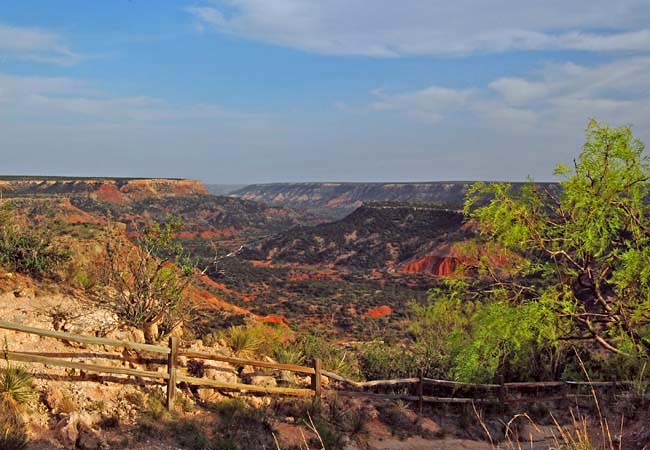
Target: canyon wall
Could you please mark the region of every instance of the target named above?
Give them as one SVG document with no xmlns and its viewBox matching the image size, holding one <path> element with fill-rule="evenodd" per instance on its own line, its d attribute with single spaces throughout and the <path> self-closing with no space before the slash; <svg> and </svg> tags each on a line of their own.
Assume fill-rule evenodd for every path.
<svg viewBox="0 0 650 450">
<path fill-rule="evenodd" d="M 183 196 L 195 194 L 209 194 L 206 188 L 201 181 L 182 179 L 174 179 L 114 178 L 88 178 L 66 177 L 0 177 L 0 190 L 5 197 L 20 196 L 66 196 L 85 195 L 105 201 L 121 203 L 140 200 L 145 198 L 169 196 Z"/>
</svg>

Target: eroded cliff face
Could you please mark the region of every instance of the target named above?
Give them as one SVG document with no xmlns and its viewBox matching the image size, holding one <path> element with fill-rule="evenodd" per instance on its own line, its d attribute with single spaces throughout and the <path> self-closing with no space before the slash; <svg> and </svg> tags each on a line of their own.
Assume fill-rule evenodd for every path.
<svg viewBox="0 0 650 450">
<path fill-rule="evenodd" d="M 126 203 L 154 197 L 177 196 L 183 196 L 195 194 L 209 194 L 206 188 L 201 181 L 181 179 L 152 179 L 108 178 L 22 177 L 7 177 L 0 180 L 0 189 L 5 196 L 52 196 L 63 195 L 68 196 L 83 195 L 88 196 L 111 203 Z"/>
<path fill-rule="evenodd" d="M 325 211 L 330 217 L 341 218 L 365 203 L 372 202 L 392 201 L 399 202 L 422 202 L 442 204 L 452 208 L 462 208 L 466 194 L 474 182 L 470 181 L 453 182 L 384 183 L 278 183 L 250 185 L 232 192 L 229 195 L 273 205 L 312 210 Z M 559 189 L 559 185 L 555 183 L 539 183 L 553 190 Z M 523 183 L 513 183 L 516 191 Z"/>
<path fill-rule="evenodd" d="M 470 275 L 481 259 L 489 261 L 490 266 L 499 270 L 508 271 L 512 262 L 512 258 L 508 256 L 504 248 L 498 247 L 488 249 L 481 246 L 466 245 L 471 241 L 461 241 L 441 244 L 425 254 L 412 258 L 402 263 L 398 268 L 400 272 L 411 274 L 424 274 L 436 277 L 460 277 Z"/>
<path fill-rule="evenodd" d="M 446 255 L 426 255 L 415 260 L 404 264 L 402 271 L 408 273 L 426 274 L 441 277 L 449 277 L 459 275 L 459 271 L 464 269 L 464 265 L 469 261 L 464 258 L 460 258 Z"/>
<path fill-rule="evenodd" d="M 233 192 L 232 195 L 269 204 L 288 206 L 298 208 L 326 208 L 331 209 L 354 210 L 366 202 L 379 201 L 400 201 L 445 203 L 455 205 L 461 205 L 466 191 L 471 186 L 471 182 L 433 182 L 429 183 L 283 183 L 251 185 Z"/>
</svg>

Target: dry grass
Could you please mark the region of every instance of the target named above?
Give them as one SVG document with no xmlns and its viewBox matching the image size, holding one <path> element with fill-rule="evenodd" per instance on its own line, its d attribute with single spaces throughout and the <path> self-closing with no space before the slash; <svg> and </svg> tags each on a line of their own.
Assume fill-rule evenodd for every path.
<svg viewBox="0 0 650 450">
<path fill-rule="evenodd" d="M 550 414 L 554 425 L 552 433 L 552 441 L 547 450 L 622 450 L 623 422 L 625 422 L 621 416 L 620 430 L 617 438 L 613 438 L 608 420 L 604 416 L 595 390 L 592 385 L 591 394 L 597 414 L 595 419 L 591 420 L 582 415 L 577 416 L 570 409 L 571 422 L 567 425 L 561 425 L 554 415 Z M 528 441 L 522 440 L 517 431 L 516 422 L 522 419 L 526 420 L 535 431 L 542 432 L 532 418 L 525 413 L 516 415 L 506 424 L 505 437 L 505 442 L 499 445 L 495 443 L 482 417 L 474 406 L 474 411 L 489 440 L 493 450 L 507 449 L 512 450 L 533 450 L 534 446 L 532 436 L 528 436 Z M 577 352 L 576 353 L 579 363 L 588 381 L 592 382 L 582 360 Z"/>
</svg>

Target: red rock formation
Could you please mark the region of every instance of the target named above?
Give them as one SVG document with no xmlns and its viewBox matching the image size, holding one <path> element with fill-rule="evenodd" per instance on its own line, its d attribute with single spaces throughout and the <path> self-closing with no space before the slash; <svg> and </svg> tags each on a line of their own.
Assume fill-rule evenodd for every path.
<svg viewBox="0 0 650 450">
<path fill-rule="evenodd" d="M 95 197 L 99 200 L 110 203 L 119 204 L 123 204 L 128 202 L 130 200 L 112 183 L 103 183 L 95 192 Z"/>
<path fill-rule="evenodd" d="M 462 276 L 467 273 L 464 269 L 469 266 L 475 266 L 479 258 L 483 258 L 486 255 L 472 254 L 470 250 L 463 248 L 462 243 L 452 244 L 445 243 L 437 247 L 426 255 L 413 259 L 402 264 L 400 270 L 405 273 L 422 274 L 427 274 L 438 277 L 445 277 Z M 506 270 L 510 260 L 503 249 L 493 252 L 487 255 L 490 264 L 495 267 Z M 484 249 L 475 249 L 481 253 Z"/>
<path fill-rule="evenodd" d="M 440 277 L 448 277 L 458 273 L 458 270 L 463 268 L 461 267 L 470 262 L 468 258 L 460 258 L 452 256 L 430 255 L 425 256 L 410 262 L 403 266 L 402 271 L 406 273 L 424 273 Z"/>
</svg>

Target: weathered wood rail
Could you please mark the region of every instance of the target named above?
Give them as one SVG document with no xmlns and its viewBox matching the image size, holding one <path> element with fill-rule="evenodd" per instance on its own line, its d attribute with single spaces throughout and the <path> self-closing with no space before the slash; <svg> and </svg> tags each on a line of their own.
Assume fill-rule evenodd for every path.
<svg viewBox="0 0 650 450">
<path fill-rule="evenodd" d="M 204 386 L 228 390 L 294 396 L 321 396 L 321 376 L 320 361 L 316 359 L 312 367 L 235 358 L 215 354 L 180 350 L 177 337 L 171 337 L 167 346 L 144 344 L 127 341 L 79 335 L 25 326 L 0 320 L 0 329 L 37 335 L 57 339 L 62 341 L 79 343 L 90 345 L 118 347 L 167 355 L 166 371 L 150 371 L 71 361 L 58 357 L 47 356 L 39 352 L 22 352 L 5 349 L 0 352 L 0 356 L 7 361 L 42 364 L 48 366 L 70 368 L 90 372 L 129 376 L 162 380 L 167 386 L 167 407 L 173 410 L 177 383 L 185 383 L 195 386 Z M 238 383 L 226 383 L 209 379 L 189 376 L 178 372 L 178 357 L 226 362 L 234 365 L 258 367 L 310 375 L 312 379 L 310 388 L 268 387 Z M 74 358 L 73 354 L 67 356 Z"/>
<path fill-rule="evenodd" d="M 315 359 L 311 367 L 245 359 L 180 349 L 177 337 L 171 337 L 167 346 L 144 344 L 127 341 L 79 335 L 25 326 L 0 320 L 0 329 L 31 334 L 71 342 L 101 346 L 117 347 L 165 355 L 166 360 L 154 359 L 147 360 L 161 366 L 161 371 L 151 371 L 70 361 L 61 357 L 52 357 L 51 353 L 11 351 L 7 349 L 0 351 L 0 356 L 7 361 L 42 364 L 48 366 L 69 368 L 92 372 L 155 379 L 167 385 L 167 405 L 170 410 L 174 407 L 177 384 L 184 383 L 194 386 L 203 386 L 226 390 L 276 395 L 297 396 L 320 398 L 323 394 L 322 377 L 352 387 L 354 391 L 331 387 L 330 392 L 335 395 L 399 400 L 417 402 L 421 414 L 424 403 L 475 404 L 498 404 L 542 402 L 584 397 L 578 393 L 573 394 L 567 389 L 585 386 L 590 388 L 629 387 L 634 382 L 624 381 L 571 381 L 525 382 L 490 384 L 465 383 L 424 377 L 421 370 L 418 377 L 398 379 L 358 382 L 321 368 L 321 360 Z M 291 372 L 311 376 L 310 388 L 284 387 L 268 387 L 239 383 L 229 383 L 186 375 L 179 372 L 179 357 L 225 362 L 237 366 L 250 366 Z M 537 390 L 557 389 L 556 395 L 538 396 L 508 395 L 512 392 L 525 392 L 532 389 Z M 408 388 L 416 394 L 370 392 L 369 389 L 392 388 L 396 387 Z M 452 396 L 425 395 L 425 390 L 432 387 L 452 390 Z M 486 396 L 457 397 L 453 395 L 459 391 L 466 392 L 473 390 L 490 394 Z M 66 354 L 65 358 L 76 358 L 75 354 Z M 97 354 L 97 358 L 107 355 Z"/>
</svg>

